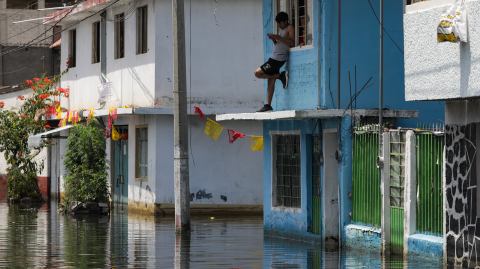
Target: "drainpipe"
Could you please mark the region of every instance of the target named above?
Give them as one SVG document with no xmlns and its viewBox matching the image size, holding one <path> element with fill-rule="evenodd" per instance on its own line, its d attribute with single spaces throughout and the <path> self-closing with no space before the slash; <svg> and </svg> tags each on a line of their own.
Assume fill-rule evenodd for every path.
<svg viewBox="0 0 480 269">
<path fill-rule="evenodd" d="M 341 74 L 340 76 L 341 68 L 341 0 L 338 0 L 338 12 L 337 16 L 338 32 L 338 46 L 337 50 L 338 56 L 337 77 L 337 109 L 340 109 L 340 80 Z"/>
<path fill-rule="evenodd" d="M 105 11 L 100 15 L 102 19 L 100 21 L 100 36 L 101 34 L 100 41 L 100 56 L 101 68 L 101 72 L 106 78 L 107 72 L 107 65 L 106 40 L 107 36 L 106 29 L 106 19 L 105 21 L 106 15 L 106 11 Z M 99 105 L 101 106 L 95 109 L 96 111 L 105 107 L 106 102 L 104 102 Z M 101 82 L 103 83 L 107 83 L 106 79 L 102 76 L 100 76 Z"/>
</svg>

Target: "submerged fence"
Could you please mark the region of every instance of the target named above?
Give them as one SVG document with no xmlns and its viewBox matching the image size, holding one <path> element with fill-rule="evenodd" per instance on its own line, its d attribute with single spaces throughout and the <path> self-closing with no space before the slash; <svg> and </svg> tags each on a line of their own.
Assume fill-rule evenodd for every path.
<svg viewBox="0 0 480 269">
<path fill-rule="evenodd" d="M 443 235 L 443 213 L 442 176 L 444 139 L 444 129 L 442 125 L 423 124 L 417 128 L 416 137 L 416 162 L 417 202 L 416 215 L 417 233 L 437 235 Z"/>
<path fill-rule="evenodd" d="M 366 225 L 381 226 L 381 202 L 380 181 L 381 179 L 379 170 L 376 166 L 376 158 L 379 152 L 379 146 L 378 125 L 367 125 L 363 126 L 357 126 L 354 134 L 353 153 L 352 197 L 352 222 Z"/>
</svg>

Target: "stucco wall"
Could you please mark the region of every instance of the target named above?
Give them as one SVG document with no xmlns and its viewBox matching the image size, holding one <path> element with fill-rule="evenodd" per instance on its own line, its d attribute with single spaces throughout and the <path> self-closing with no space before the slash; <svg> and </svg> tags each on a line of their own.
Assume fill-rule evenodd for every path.
<svg viewBox="0 0 480 269">
<path fill-rule="evenodd" d="M 408 13 L 404 15 L 405 43 L 405 100 L 443 100 L 447 99 L 476 97 L 480 96 L 480 79 L 474 72 L 480 67 L 480 63 L 477 59 L 480 55 L 480 11 L 480 1 L 476 0 L 466 1 L 468 22 L 468 43 L 453 43 L 447 42 L 437 43 L 436 31 L 441 15 L 449 6 L 437 7 L 418 12 Z"/>
</svg>

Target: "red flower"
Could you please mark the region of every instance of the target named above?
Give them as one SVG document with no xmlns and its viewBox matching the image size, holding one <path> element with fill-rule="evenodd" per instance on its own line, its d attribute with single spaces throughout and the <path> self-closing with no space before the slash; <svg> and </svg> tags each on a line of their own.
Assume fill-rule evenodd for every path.
<svg viewBox="0 0 480 269">
<path fill-rule="evenodd" d="M 69 97 L 69 93 L 67 92 L 63 95 L 67 98 Z"/>
<path fill-rule="evenodd" d="M 39 101 L 32 101 L 32 104 L 35 104 Z"/>
<path fill-rule="evenodd" d="M 0 108 L 3 108 L 5 104 L 2 100 L 0 103 Z"/>
<path fill-rule="evenodd" d="M 3 133 L 5 134 L 6 132 L 4 129 Z"/>
<path fill-rule="evenodd" d="M 40 84 L 37 86 L 40 88 L 44 88 L 44 85 Z"/>
<path fill-rule="evenodd" d="M 23 137 L 26 137 L 26 135 L 23 135 Z"/>
<path fill-rule="evenodd" d="M 36 82 L 40 80 L 38 78 L 34 78 L 33 81 Z"/>
<path fill-rule="evenodd" d="M 48 125 L 45 125 L 46 130 L 47 129 L 48 129 L 52 128 Z"/>
<path fill-rule="evenodd" d="M 23 100 L 24 100 L 24 96 L 20 95 L 19 94 L 18 99 Z"/>
<path fill-rule="evenodd" d="M 57 105 L 60 105 L 60 101 L 55 101 L 56 106 Z"/>
<path fill-rule="evenodd" d="M 46 84 L 49 80 L 49 79 L 45 77 L 43 80 Z"/>
<path fill-rule="evenodd" d="M 33 85 L 33 81 L 29 80 L 25 80 L 25 81 L 27 84 L 28 85 Z"/>
<path fill-rule="evenodd" d="M 20 153 L 18 153 L 18 156 L 21 157 L 23 155 Z"/>
<path fill-rule="evenodd" d="M 35 86 L 31 86 L 31 89 L 35 91 L 36 89 L 36 87 Z"/>
</svg>

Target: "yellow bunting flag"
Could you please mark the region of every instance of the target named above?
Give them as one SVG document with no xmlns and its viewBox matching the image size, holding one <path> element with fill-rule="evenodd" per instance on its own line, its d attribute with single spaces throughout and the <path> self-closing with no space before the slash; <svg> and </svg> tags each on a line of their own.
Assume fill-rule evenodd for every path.
<svg viewBox="0 0 480 269">
<path fill-rule="evenodd" d="M 205 133 L 209 136 L 211 137 L 215 140 L 217 140 L 218 136 L 219 136 L 223 129 L 223 126 L 208 118 L 207 125 L 206 123 Z"/>
<path fill-rule="evenodd" d="M 118 132 L 115 128 L 113 124 L 112 126 L 112 136 L 111 136 L 113 140 L 117 140 L 121 138 L 120 134 Z"/>
<path fill-rule="evenodd" d="M 61 121 L 61 126 L 64 127 L 67 125 L 67 116 L 65 116 Z"/>
<path fill-rule="evenodd" d="M 263 136 L 251 136 L 251 147 L 253 151 L 257 150 L 258 151 L 263 151 Z"/>
<path fill-rule="evenodd" d="M 61 106 L 59 104 L 58 107 L 56 109 L 57 115 L 57 119 L 61 119 L 61 114 L 62 114 L 61 110 Z"/>
<path fill-rule="evenodd" d="M 62 112 L 58 112 L 57 117 L 57 119 L 61 119 L 62 118 L 61 115 L 62 117 Z"/>
</svg>

